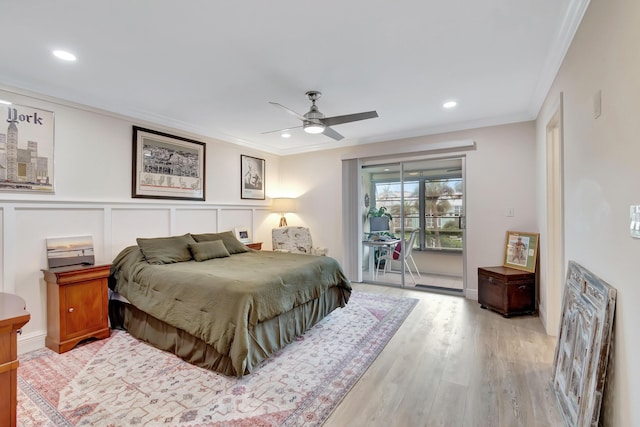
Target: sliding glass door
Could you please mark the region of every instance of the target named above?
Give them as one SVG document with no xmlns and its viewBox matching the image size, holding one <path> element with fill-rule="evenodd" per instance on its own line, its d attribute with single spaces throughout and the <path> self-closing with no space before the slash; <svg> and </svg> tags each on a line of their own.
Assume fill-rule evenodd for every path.
<svg viewBox="0 0 640 427">
<path fill-rule="evenodd" d="M 397 233 L 402 215 L 402 184 L 401 163 L 363 167 L 361 174 L 364 198 L 364 223 L 363 228 L 364 232 L 363 239 L 363 276 L 363 281 L 382 281 L 395 251 L 400 243 L 400 237 Z"/>
<path fill-rule="evenodd" d="M 362 273 L 363 281 L 406 287 L 443 289 L 455 292 L 463 292 L 464 238 L 464 192 L 463 169 L 464 162 L 462 158 L 448 158 L 370 165 L 364 165 L 361 169 L 361 183 L 364 196 L 362 250 Z"/>
</svg>

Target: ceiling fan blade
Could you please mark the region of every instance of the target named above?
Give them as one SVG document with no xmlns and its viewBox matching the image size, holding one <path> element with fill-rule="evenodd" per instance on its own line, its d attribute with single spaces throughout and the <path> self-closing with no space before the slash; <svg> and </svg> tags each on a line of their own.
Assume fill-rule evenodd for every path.
<svg viewBox="0 0 640 427">
<path fill-rule="evenodd" d="M 290 114 L 299 119 L 304 121 L 305 119 L 306 121 L 305 117 L 282 105 L 278 103 L 274 102 L 268 102 L 273 105 L 281 108 Z"/>
<path fill-rule="evenodd" d="M 271 133 L 282 132 L 287 131 L 292 129 L 301 128 L 302 126 L 303 125 L 298 125 L 300 126 L 289 127 L 281 129 L 264 132 L 260 133 L 263 134 L 267 134 Z"/>
<path fill-rule="evenodd" d="M 319 120 L 327 126 L 331 126 L 346 123 L 379 117 L 376 111 L 368 111 L 370 112 L 365 112 L 353 114 L 338 116 L 324 118 Z"/>
<path fill-rule="evenodd" d="M 327 136 L 328 136 L 333 139 L 338 141 L 343 139 L 344 137 L 340 134 L 328 126 L 327 125 L 322 133 Z"/>
</svg>

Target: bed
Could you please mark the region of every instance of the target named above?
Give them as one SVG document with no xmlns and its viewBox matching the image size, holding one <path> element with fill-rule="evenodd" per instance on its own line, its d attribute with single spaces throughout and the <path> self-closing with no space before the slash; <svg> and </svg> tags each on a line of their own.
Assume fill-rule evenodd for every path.
<svg viewBox="0 0 640 427">
<path fill-rule="evenodd" d="M 135 337 L 176 355 L 190 363 L 228 375 L 240 377 L 251 373 L 261 362 L 293 340 L 334 310 L 347 304 L 352 288 L 337 261 L 330 257 L 253 250 L 240 243 L 231 232 L 221 233 L 193 234 L 163 238 L 137 239 L 138 245 L 124 248 L 112 263 L 109 287 L 112 292 L 110 315 L 112 327 L 122 327 Z"/>
</svg>

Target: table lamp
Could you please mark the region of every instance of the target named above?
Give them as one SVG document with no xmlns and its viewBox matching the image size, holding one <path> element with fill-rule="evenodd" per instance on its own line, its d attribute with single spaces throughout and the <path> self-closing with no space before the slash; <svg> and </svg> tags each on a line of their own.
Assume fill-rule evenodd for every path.
<svg viewBox="0 0 640 427">
<path fill-rule="evenodd" d="M 279 227 L 287 226 L 287 221 L 285 215 L 287 213 L 292 213 L 297 211 L 296 199 L 292 198 L 272 198 L 272 209 L 273 211 L 281 213 Z"/>
</svg>

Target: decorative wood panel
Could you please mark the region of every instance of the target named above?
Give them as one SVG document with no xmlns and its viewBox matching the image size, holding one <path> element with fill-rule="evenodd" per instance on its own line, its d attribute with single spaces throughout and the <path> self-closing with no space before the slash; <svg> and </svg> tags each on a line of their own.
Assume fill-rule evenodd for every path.
<svg viewBox="0 0 640 427">
<path fill-rule="evenodd" d="M 570 261 L 564 290 L 560 328 L 554 358 L 552 372 L 552 385 L 562 414 L 567 426 L 598 426 L 602 396 L 604 388 L 615 308 L 616 290 L 601 279 L 574 261 Z"/>
</svg>

